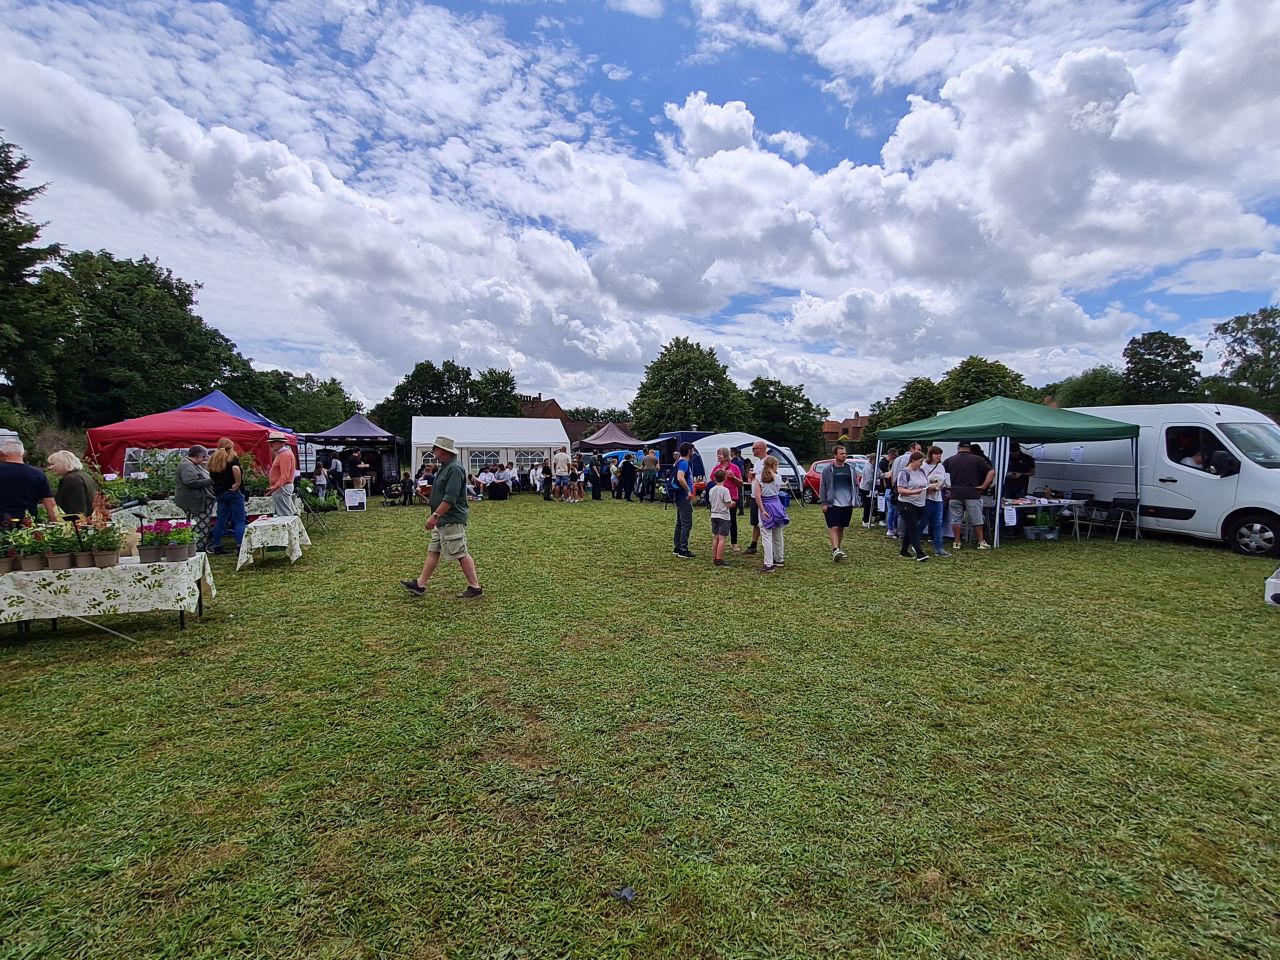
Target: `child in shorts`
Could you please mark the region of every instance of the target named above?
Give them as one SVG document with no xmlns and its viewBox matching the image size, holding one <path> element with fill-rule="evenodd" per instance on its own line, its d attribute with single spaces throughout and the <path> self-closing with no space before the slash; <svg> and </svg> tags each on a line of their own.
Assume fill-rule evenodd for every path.
<svg viewBox="0 0 1280 960">
<path fill-rule="evenodd" d="M 736 505 L 730 494 L 729 489 L 725 484 L 726 472 L 722 469 L 716 469 L 712 478 L 715 483 L 708 495 L 711 514 L 713 538 L 713 565 L 718 566 L 730 565 L 723 558 L 725 543 L 730 534 L 730 526 L 731 512 Z"/>
</svg>

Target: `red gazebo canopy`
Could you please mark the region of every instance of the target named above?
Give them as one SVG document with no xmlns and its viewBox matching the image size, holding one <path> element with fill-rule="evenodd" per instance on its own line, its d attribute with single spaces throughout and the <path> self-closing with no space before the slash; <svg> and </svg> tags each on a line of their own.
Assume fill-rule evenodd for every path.
<svg viewBox="0 0 1280 960">
<path fill-rule="evenodd" d="M 266 427 L 237 418 L 211 407 L 197 407 L 148 415 L 88 430 L 87 459 L 97 463 L 102 472 L 119 473 L 123 468 L 126 449 L 130 448 L 153 449 L 186 448 L 196 443 L 212 449 L 223 436 L 231 439 L 238 451 L 251 453 L 259 467 L 265 469 L 272 460 L 267 438 L 270 432 Z M 290 443 L 296 447 L 296 440 L 291 437 Z"/>
</svg>

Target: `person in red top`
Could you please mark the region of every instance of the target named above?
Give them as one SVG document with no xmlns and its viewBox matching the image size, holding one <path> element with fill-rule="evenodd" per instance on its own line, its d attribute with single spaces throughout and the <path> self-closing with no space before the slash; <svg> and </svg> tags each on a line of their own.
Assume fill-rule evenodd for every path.
<svg viewBox="0 0 1280 960">
<path fill-rule="evenodd" d="M 293 516 L 297 513 L 294 498 L 294 480 L 297 469 L 296 457 L 288 444 L 288 438 L 284 433 L 272 432 L 267 439 L 273 456 L 269 474 L 269 485 L 266 493 L 272 497 L 275 516 Z"/>
<path fill-rule="evenodd" d="M 732 500 L 737 504 L 741 499 L 743 478 L 739 467 L 732 462 L 732 451 L 726 447 L 722 447 L 717 450 L 717 465 L 711 469 L 712 476 L 719 469 L 723 469 L 725 473 L 724 483 Z M 734 553 L 739 552 L 737 521 L 737 510 L 730 512 L 730 542 Z"/>
</svg>

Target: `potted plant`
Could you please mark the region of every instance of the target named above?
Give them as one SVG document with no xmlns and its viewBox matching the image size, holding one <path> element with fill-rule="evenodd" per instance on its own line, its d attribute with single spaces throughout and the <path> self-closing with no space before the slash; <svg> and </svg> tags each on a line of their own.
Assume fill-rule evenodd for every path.
<svg viewBox="0 0 1280 960">
<path fill-rule="evenodd" d="M 92 553 L 95 567 L 102 568 L 115 567 L 119 561 L 119 553 L 122 540 L 121 533 L 115 525 L 108 522 L 101 525 L 95 524 L 94 528 Z"/>
<path fill-rule="evenodd" d="M 48 569 L 55 570 L 64 570 L 70 568 L 72 561 L 72 553 L 76 542 L 65 525 L 58 524 L 49 526 L 44 532 L 44 538 L 47 545 L 46 561 Z"/>
<path fill-rule="evenodd" d="M 16 553 L 10 542 L 10 534 L 8 530 L 0 530 L 0 574 L 7 573 L 13 570 L 15 561 Z"/>
<path fill-rule="evenodd" d="M 174 524 L 174 530 L 171 534 L 171 541 L 185 546 L 187 559 L 193 558 L 196 553 L 195 529 L 190 522 L 180 521 Z"/>
<path fill-rule="evenodd" d="M 138 550 L 139 562 L 144 563 L 153 563 L 161 561 L 163 550 L 166 544 L 170 525 L 168 521 L 161 520 L 154 523 L 140 526 L 139 530 L 140 538 Z"/>
<path fill-rule="evenodd" d="M 164 542 L 164 561 L 169 562 L 178 562 L 188 560 L 188 546 L 191 536 L 190 525 L 176 522 L 170 524 Z"/>
<path fill-rule="evenodd" d="M 73 538 L 75 545 L 72 557 L 74 568 L 90 568 L 94 566 L 92 551 L 94 543 L 94 531 L 90 525 L 73 525 Z"/>
<path fill-rule="evenodd" d="M 34 526 L 27 520 L 18 528 L 11 534 L 11 542 L 17 554 L 17 569 L 26 572 L 42 569 L 45 565 L 45 557 L 48 547 L 44 540 L 44 533 L 42 529 Z"/>
</svg>

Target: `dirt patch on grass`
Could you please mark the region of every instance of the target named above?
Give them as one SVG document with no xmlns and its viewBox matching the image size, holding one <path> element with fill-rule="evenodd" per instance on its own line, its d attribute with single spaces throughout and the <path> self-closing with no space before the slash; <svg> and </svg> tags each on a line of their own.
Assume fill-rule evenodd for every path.
<svg viewBox="0 0 1280 960">
<path fill-rule="evenodd" d="M 747 664 L 765 662 L 769 658 L 758 648 L 749 646 L 725 651 L 720 651 L 705 658 L 701 661 L 702 665 L 710 669 L 727 670 Z"/>
</svg>

